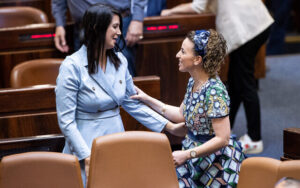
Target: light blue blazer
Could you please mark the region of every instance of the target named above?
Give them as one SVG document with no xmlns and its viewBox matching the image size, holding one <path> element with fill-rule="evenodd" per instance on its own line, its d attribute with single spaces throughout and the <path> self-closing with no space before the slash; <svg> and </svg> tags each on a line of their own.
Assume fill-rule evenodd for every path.
<svg viewBox="0 0 300 188">
<path fill-rule="evenodd" d="M 124 131 L 124 127 L 120 115 L 120 105 L 131 115 L 141 123 L 153 131 L 157 132 L 161 132 L 168 121 L 139 101 L 131 99 L 128 97 L 136 93 L 132 78 L 128 71 L 126 58 L 119 52 L 116 53 L 121 61 L 120 66 L 117 71 L 108 58 L 105 74 L 99 66 L 96 74 L 89 74 L 88 70 L 87 51 L 84 45 L 78 51 L 65 59 L 60 67 L 59 74 L 57 78 L 57 85 L 55 90 L 56 94 L 56 103 L 58 120 L 60 128 L 65 137 L 66 141 L 63 152 L 76 155 L 80 161 L 90 155 L 91 149 L 93 139 L 100 136 Z"/>
</svg>

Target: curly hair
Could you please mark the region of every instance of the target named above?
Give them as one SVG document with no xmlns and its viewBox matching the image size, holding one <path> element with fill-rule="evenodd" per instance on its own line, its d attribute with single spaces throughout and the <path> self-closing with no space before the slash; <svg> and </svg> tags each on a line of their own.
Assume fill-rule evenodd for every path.
<svg viewBox="0 0 300 188">
<path fill-rule="evenodd" d="M 224 61 L 226 55 L 227 47 L 226 42 L 223 36 L 214 30 L 210 28 L 210 34 L 207 45 L 206 45 L 205 49 L 206 53 L 202 59 L 202 64 L 201 64 L 204 71 L 212 77 L 215 77 L 218 73 Z M 188 33 L 187 38 L 195 44 L 194 38 L 195 34 L 195 31 L 192 31 Z M 194 49 L 194 53 L 195 55 L 199 55 L 195 48 Z"/>
</svg>

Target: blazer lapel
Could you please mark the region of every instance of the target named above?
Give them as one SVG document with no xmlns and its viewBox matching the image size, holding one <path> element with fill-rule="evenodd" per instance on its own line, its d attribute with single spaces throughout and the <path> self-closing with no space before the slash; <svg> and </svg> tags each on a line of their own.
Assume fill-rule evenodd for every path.
<svg viewBox="0 0 300 188">
<path fill-rule="evenodd" d="M 109 97 L 110 95 L 114 101 L 119 105 L 120 105 L 120 103 L 114 92 L 113 87 L 112 89 L 111 83 L 110 85 L 106 77 L 106 76 L 100 67 L 99 66 L 98 73 L 92 74 L 91 75 L 91 76 L 96 82 L 104 91 L 108 93 Z"/>
</svg>

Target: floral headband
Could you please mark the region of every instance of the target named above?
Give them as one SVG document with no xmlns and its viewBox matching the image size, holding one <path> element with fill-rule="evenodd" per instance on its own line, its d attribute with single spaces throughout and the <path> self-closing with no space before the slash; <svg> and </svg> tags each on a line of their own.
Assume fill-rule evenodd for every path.
<svg viewBox="0 0 300 188">
<path fill-rule="evenodd" d="M 195 49 L 198 54 L 202 56 L 202 57 L 206 55 L 206 50 L 205 48 L 208 42 L 209 36 L 210 36 L 210 32 L 206 30 L 196 30 L 195 33 L 194 37 Z"/>
</svg>

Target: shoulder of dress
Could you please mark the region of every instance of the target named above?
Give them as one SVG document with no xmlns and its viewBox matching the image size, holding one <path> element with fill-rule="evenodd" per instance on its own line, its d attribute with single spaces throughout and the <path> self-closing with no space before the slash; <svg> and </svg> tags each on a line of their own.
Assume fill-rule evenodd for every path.
<svg viewBox="0 0 300 188">
<path fill-rule="evenodd" d="M 80 52 L 82 51 L 78 51 L 74 53 L 69 56 L 67 56 L 63 62 L 63 63 L 72 65 L 78 67 L 83 67 L 88 65 L 86 53 Z"/>
<path fill-rule="evenodd" d="M 121 52 L 115 52 L 119 59 L 120 59 L 121 63 L 122 64 L 126 66 L 127 66 L 127 60 L 123 53 Z"/>
</svg>

